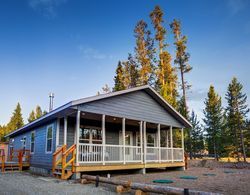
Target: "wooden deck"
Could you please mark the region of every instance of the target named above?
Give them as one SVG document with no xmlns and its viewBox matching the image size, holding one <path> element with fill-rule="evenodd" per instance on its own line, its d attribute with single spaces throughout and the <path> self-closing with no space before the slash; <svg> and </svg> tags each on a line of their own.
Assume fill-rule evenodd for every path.
<svg viewBox="0 0 250 195">
<path fill-rule="evenodd" d="M 155 163 L 149 163 L 145 164 L 137 163 L 119 164 L 105 164 L 107 165 L 98 164 L 92 165 L 94 164 L 89 165 L 84 164 L 77 166 L 74 167 L 74 172 L 87 172 L 96 171 L 121 170 L 141 169 L 144 168 L 158 168 L 177 167 L 184 167 L 186 163 L 182 162 L 163 162 L 159 163 L 157 162 Z"/>
<path fill-rule="evenodd" d="M 9 152 L 11 153 L 10 154 L 9 156 L 6 160 L 4 152 L 0 157 L 1 171 L 1 172 L 10 171 L 12 171 L 17 170 L 22 171 L 23 168 L 27 168 L 30 167 L 30 150 L 13 150 Z"/>
</svg>

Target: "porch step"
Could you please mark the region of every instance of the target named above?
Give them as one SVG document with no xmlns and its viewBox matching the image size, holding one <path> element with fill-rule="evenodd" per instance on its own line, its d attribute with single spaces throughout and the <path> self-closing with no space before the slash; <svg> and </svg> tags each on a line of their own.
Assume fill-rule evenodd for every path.
<svg viewBox="0 0 250 195">
<path fill-rule="evenodd" d="M 54 175 L 62 175 L 62 172 L 53 172 Z"/>
</svg>

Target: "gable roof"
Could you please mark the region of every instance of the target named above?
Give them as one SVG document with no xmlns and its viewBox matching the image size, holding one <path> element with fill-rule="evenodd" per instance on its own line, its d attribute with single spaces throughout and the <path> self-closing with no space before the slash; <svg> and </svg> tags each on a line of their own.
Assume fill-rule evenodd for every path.
<svg viewBox="0 0 250 195">
<path fill-rule="evenodd" d="M 91 102 L 108 98 L 125 94 L 133 92 L 142 90 L 146 91 L 149 95 L 163 107 L 179 121 L 183 126 L 189 128 L 193 126 L 179 113 L 165 100 L 150 86 L 149 85 L 145 85 L 143 86 L 137 87 L 124 90 L 120 91 L 107 93 L 80 99 L 71 101 L 64 105 L 57 108 L 45 115 L 34 121 L 33 121 L 14 131 L 5 136 L 6 137 L 12 136 L 13 135 L 40 125 L 48 121 L 54 120 L 58 117 L 63 116 L 63 114 L 77 106 L 81 104 L 83 104 Z"/>
</svg>

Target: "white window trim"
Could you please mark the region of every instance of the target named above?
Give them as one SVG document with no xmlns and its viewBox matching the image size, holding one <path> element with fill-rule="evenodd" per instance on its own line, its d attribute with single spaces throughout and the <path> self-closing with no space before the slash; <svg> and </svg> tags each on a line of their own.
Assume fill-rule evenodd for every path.
<svg viewBox="0 0 250 195">
<path fill-rule="evenodd" d="M 45 148 L 45 154 L 52 154 L 53 150 L 53 125 L 51 124 L 52 125 L 48 125 L 46 131 L 46 140 L 45 140 L 46 142 L 45 145 L 46 143 Z M 52 130 L 52 136 L 51 140 L 52 138 L 51 145 L 51 151 L 47 151 L 47 140 L 48 130 L 51 126 Z"/>
<path fill-rule="evenodd" d="M 35 131 L 32 131 L 30 135 L 30 153 L 33 154 L 35 153 Z M 32 139 L 32 135 L 34 132 L 34 140 L 33 144 L 34 142 L 34 147 L 33 152 L 31 151 Z"/>
</svg>

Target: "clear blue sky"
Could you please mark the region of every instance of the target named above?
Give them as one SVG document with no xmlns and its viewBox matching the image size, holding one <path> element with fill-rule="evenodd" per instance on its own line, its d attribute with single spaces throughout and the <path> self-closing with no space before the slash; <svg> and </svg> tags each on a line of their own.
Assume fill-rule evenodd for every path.
<svg viewBox="0 0 250 195">
<path fill-rule="evenodd" d="M 190 64 L 194 67 L 188 78 L 192 85 L 192 90 L 189 94 L 189 107 L 194 110 L 202 117 L 203 102 L 210 84 L 215 85 L 216 90 L 224 97 L 227 86 L 233 76 L 237 76 L 244 85 L 246 93 L 250 96 L 250 3 L 246 0 L 206 0 L 201 1 L 195 0 L 191 1 L 167 0 L 108 0 L 102 1 L 90 0 L 86 1 L 80 0 L 7 0 L 1 1 L 0 10 L 0 66 L 1 70 L 0 83 L 0 125 L 8 122 L 10 116 L 17 103 L 20 102 L 23 110 L 23 116 L 26 120 L 31 110 L 38 104 L 48 110 L 48 95 L 51 91 L 55 93 L 55 107 L 59 106 L 73 99 L 94 95 L 106 83 L 112 86 L 115 69 L 118 61 L 127 58 L 127 53 L 133 51 L 134 45 L 133 28 L 138 20 L 143 19 L 150 23 L 148 15 L 155 5 L 160 5 L 164 10 L 166 19 L 170 21 L 176 18 L 182 21 L 184 34 L 188 35 L 188 50 L 191 55 Z M 173 54 L 173 46 L 169 49 Z"/>
</svg>

